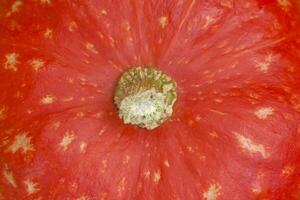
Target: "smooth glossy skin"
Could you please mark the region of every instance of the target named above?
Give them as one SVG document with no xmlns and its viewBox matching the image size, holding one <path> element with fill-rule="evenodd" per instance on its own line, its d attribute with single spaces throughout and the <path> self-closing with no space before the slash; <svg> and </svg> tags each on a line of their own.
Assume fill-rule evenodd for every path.
<svg viewBox="0 0 300 200">
<path fill-rule="evenodd" d="M 156 0 L 22 0 L 18 1 L 2 0 L 0 4 L 0 146 L 0 200 L 81 200 L 110 199 L 215 200 L 294 200 L 300 197 L 300 59 L 299 18 L 296 13 L 296 1 L 276 0 L 180 0 L 176 1 Z M 119 118 L 113 100 L 113 95 L 117 80 L 126 68 L 142 65 L 157 66 L 177 82 L 178 96 L 172 118 L 160 127 L 151 131 L 124 124 Z"/>
</svg>

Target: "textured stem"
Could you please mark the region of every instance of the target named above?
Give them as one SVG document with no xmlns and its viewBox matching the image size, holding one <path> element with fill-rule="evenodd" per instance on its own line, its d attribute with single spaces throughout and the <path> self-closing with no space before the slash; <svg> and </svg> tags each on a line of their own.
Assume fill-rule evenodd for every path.
<svg viewBox="0 0 300 200">
<path fill-rule="evenodd" d="M 134 68 L 131 68 L 122 75 L 119 81 L 115 92 L 114 101 L 117 106 L 120 118 L 124 121 L 125 124 L 131 124 L 148 129 L 153 129 L 159 126 L 171 116 L 173 111 L 173 106 L 176 100 L 176 83 L 168 76 L 158 69 L 151 67 L 138 67 Z"/>
</svg>

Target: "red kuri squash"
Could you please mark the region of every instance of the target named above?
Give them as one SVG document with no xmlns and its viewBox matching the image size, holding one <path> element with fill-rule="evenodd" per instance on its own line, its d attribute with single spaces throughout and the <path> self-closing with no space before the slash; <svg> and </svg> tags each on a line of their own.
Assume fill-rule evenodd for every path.
<svg viewBox="0 0 300 200">
<path fill-rule="evenodd" d="M 0 200 L 116 200 L 120 199 L 137 200 L 150 199 L 159 200 L 296 200 L 300 198 L 300 26 L 297 0 L 78 0 L 0 0 Z"/>
</svg>

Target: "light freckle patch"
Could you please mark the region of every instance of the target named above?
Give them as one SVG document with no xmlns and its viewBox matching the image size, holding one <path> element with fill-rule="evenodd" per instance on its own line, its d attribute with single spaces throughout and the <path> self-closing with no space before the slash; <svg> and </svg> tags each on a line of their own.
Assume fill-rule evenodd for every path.
<svg viewBox="0 0 300 200">
<path fill-rule="evenodd" d="M 15 188 L 17 188 L 17 185 L 12 172 L 7 170 L 4 170 L 3 175 L 7 182 Z"/>
<path fill-rule="evenodd" d="M 90 200 L 90 198 L 88 196 L 84 195 L 83 195 L 78 198 L 75 199 L 77 200 Z"/>
<path fill-rule="evenodd" d="M 161 178 L 161 171 L 160 170 L 156 170 L 158 171 L 154 172 L 153 176 L 153 180 L 155 184 L 158 184 Z"/>
<path fill-rule="evenodd" d="M 209 133 L 210 136 L 214 138 L 218 138 L 219 136 L 217 132 L 213 131 Z"/>
<path fill-rule="evenodd" d="M 100 12 L 101 15 L 107 15 L 107 11 L 104 9 L 103 8 Z"/>
<path fill-rule="evenodd" d="M 31 137 L 26 136 L 29 134 L 25 133 L 21 133 L 23 134 L 16 135 L 12 144 L 8 147 L 7 151 L 12 152 L 10 153 L 15 153 L 20 150 L 22 150 L 23 153 L 27 153 L 29 151 L 34 151 L 33 145 L 31 143 Z"/>
<path fill-rule="evenodd" d="M 168 169 L 170 166 L 169 161 L 168 160 L 164 160 L 164 164 Z"/>
<path fill-rule="evenodd" d="M 272 54 L 268 54 L 265 58 L 264 61 L 258 62 L 256 62 L 256 66 L 261 72 L 266 73 L 268 72 L 270 64 L 271 64 L 273 59 L 273 55 Z"/>
<path fill-rule="evenodd" d="M 143 174 L 145 178 L 145 179 L 149 179 L 150 175 L 150 171 L 148 170 L 147 170 L 143 172 Z"/>
<path fill-rule="evenodd" d="M 241 147 L 242 148 L 246 150 L 251 153 L 259 153 L 261 154 L 263 158 L 267 158 L 269 155 L 262 144 L 258 144 L 254 143 L 251 139 L 244 136 L 238 133 L 234 133 Z"/>
<path fill-rule="evenodd" d="M 47 28 L 43 35 L 45 35 L 43 36 L 47 39 L 52 39 L 53 37 L 53 30 L 49 28 Z"/>
<path fill-rule="evenodd" d="M 80 145 L 80 151 L 81 153 L 85 153 L 86 151 L 87 143 L 85 142 L 81 142 Z"/>
<path fill-rule="evenodd" d="M 59 142 L 59 146 L 64 150 L 62 151 L 66 151 L 71 143 L 72 143 L 75 138 L 76 138 L 74 134 L 70 134 L 68 130 L 65 135 L 63 137 L 60 143 Z"/>
<path fill-rule="evenodd" d="M 13 52 L 13 53 L 6 54 L 5 56 L 4 69 L 9 70 L 16 72 L 18 70 L 17 67 L 17 66 L 20 62 L 18 60 L 19 54 Z"/>
<path fill-rule="evenodd" d="M 11 11 L 7 12 L 6 16 L 8 17 L 9 16 L 13 13 L 19 12 L 21 7 L 23 4 L 24 3 L 20 0 L 16 0 L 12 5 L 10 10 Z"/>
<path fill-rule="evenodd" d="M 211 16 L 207 15 L 209 16 L 205 16 L 205 22 L 203 26 L 201 27 L 204 29 L 208 28 L 208 26 L 212 24 L 215 20 L 215 18 Z"/>
<path fill-rule="evenodd" d="M 168 25 L 169 21 L 168 17 L 167 16 L 163 16 L 159 18 L 159 23 L 162 29 L 163 28 L 164 28 Z"/>
<path fill-rule="evenodd" d="M 6 117 L 7 108 L 4 106 L 0 106 L 0 120 L 4 120 Z"/>
<path fill-rule="evenodd" d="M 51 5 L 51 0 L 40 0 L 40 3 L 43 5 Z"/>
<path fill-rule="evenodd" d="M 78 28 L 78 26 L 76 22 L 74 21 L 73 21 L 69 23 L 68 29 L 70 32 L 74 32 L 74 30 Z"/>
<path fill-rule="evenodd" d="M 260 119 L 265 119 L 267 118 L 274 113 L 274 109 L 270 107 L 263 107 L 265 108 L 261 108 L 255 111 L 255 115 Z"/>
<path fill-rule="evenodd" d="M 291 4 L 290 0 L 277 0 L 277 1 L 279 5 L 283 10 L 287 12 L 287 10 L 288 12 L 291 6 Z"/>
<path fill-rule="evenodd" d="M 290 165 L 286 165 L 282 170 L 282 174 L 281 172 L 282 176 L 283 176 L 287 177 L 293 174 L 295 170 L 295 166 L 288 164 Z"/>
<path fill-rule="evenodd" d="M 123 160 L 123 164 L 125 164 L 129 163 L 129 162 L 131 158 L 129 155 L 126 155 L 124 159 Z"/>
<path fill-rule="evenodd" d="M 219 184 L 211 184 L 208 189 L 204 194 L 203 192 L 203 198 L 207 200 L 216 200 L 220 194 L 220 192 L 222 188 Z"/>
<path fill-rule="evenodd" d="M 86 49 L 93 53 L 98 54 L 98 51 L 95 49 L 94 44 L 87 42 L 85 45 Z"/>
<path fill-rule="evenodd" d="M 35 71 L 37 72 L 38 71 L 44 66 L 45 62 L 41 59 L 32 59 L 34 60 L 30 61 L 30 64 L 34 70 Z"/>
<path fill-rule="evenodd" d="M 41 104 L 46 105 L 53 104 L 54 103 L 56 98 L 54 96 L 50 95 L 47 95 L 40 100 Z"/>
<path fill-rule="evenodd" d="M 121 196 L 125 190 L 127 182 L 127 181 L 125 177 L 123 177 L 118 184 L 118 192 L 119 196 Z"/>
<path fill-rule="evenodd" d="M 25 180 L 27 181 L 24 181 L 25 186 L 26 184 L 26 188 L 28 195 L 30 195 L 36 193 L 38 190 L 39 192 L 38 184 L 30 180 Z"/>
</svg>

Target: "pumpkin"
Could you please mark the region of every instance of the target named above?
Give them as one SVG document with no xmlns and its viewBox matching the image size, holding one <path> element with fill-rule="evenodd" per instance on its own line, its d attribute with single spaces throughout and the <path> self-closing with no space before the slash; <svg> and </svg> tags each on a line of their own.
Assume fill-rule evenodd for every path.
<svg viewBox="0 0 300 200">
<path fill-rule="evenodd" d="M 0 182 L 0 200 L 115 200 L 119 199 L 208 200 L 295 200 L 300 198 L 300 35 L 298 4 L 296 0 L 180 0 L 176 1 L 152 0 L 5 0 L 0 2 Z"/>
</svg>

